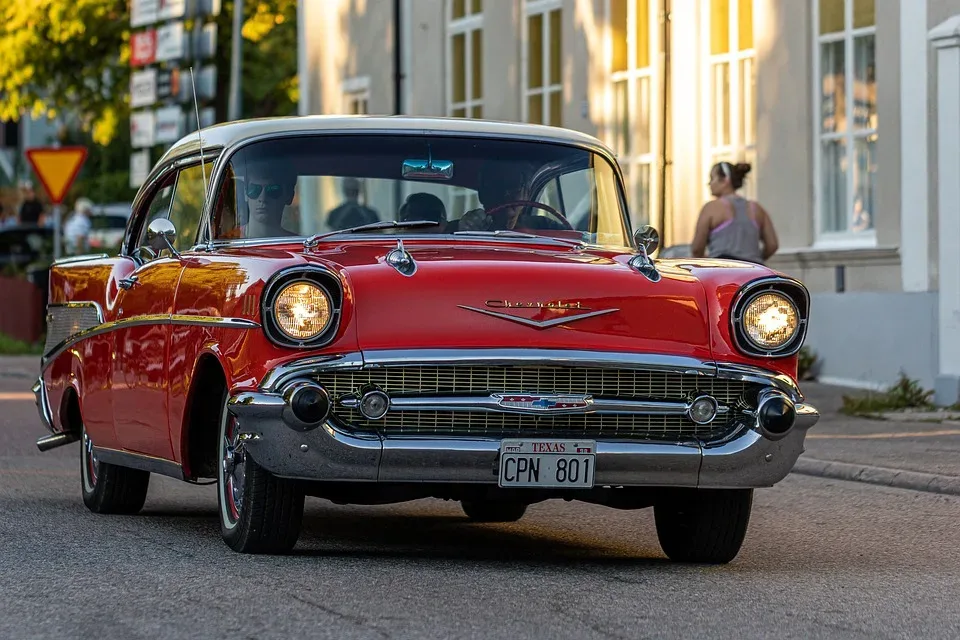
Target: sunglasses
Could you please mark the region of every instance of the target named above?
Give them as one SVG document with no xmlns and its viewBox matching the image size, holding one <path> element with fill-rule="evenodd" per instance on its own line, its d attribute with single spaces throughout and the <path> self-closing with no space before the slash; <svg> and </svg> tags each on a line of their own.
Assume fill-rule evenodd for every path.
<svg viewBox="0 0 960 640">
<path fill-rule="evenodd" d="M 283 186 L 280 184 L 268 184 L 264 185 L 250 182 L 246 184 L 245 191 L 247 198 L 254 199 L 259 198 L 260 194 L 265 190 L 267 198 L 273 200 L 279 199 L 283 194 Z"/>
</svg>

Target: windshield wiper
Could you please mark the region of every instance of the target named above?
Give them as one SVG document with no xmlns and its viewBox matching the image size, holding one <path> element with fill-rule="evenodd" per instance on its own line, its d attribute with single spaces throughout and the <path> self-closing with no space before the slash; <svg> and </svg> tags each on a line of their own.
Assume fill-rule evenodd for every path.
<svg viewBox="0 0 960 640">
<path fill-rule="evenodd" d="M 506 229 L 500 229 L 491 231 L 480 230 L 468 231 L 457 231 L 452 235 L 467 235 L 520 238 L 533 239 L 541 241 L 553 241 L 572 246 L 584 246 L 583 240 L 578 240 L 533 234 Z"/>
<path fill-rule="evenodd" d="M 311 248 L 317 246 L 322 239 L 336 235 L 361 232 L 393 228 L 413 228 L 420 227 L 439 226 L 439 222 L 427 220 L 415 220 L 413 221 L 384 221 L 316 234 L 305 240 L 303 244 L 305 248 Z"/>
</svg>

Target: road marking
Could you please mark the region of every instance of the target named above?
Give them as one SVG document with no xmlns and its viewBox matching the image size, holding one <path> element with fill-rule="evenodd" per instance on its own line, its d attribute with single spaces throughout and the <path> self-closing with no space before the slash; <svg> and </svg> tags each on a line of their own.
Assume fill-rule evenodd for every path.
<svg viewBox="0 0 960 640">
<path fill-rule="evenodd" d="M 35 395 L 31 392 L 0 392 L 0 400 L 35 400 Z"/>
<path fill-rule="evenodd" d="M 940 430 L 917 432 L 869 433 L 871 434 L 808 434 L 807 439 L 878 439 L 897 438 L 930 437 L 960 435 L 960 429 L 950 429 L 946 430 Z"/>
</svg>

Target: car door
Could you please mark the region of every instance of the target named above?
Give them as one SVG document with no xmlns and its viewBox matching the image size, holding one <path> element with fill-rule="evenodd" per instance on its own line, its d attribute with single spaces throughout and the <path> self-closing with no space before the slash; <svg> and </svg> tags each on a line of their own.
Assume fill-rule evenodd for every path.
<svg viewBox="0 0 960 640">
<path fill-rule="evenodd" d="M 194 244 L 203 196 L 203 178 L 198 164 L 190 166 L 182 166 L 157 193 L 140 222 L 136 251 L 140 257 L 133 257 L 137 265 L 118 294 L 116 303 L 118 328 L 115 332 L 115 363 L 113 383 L 114 407 L 114 421 L 118 439 L 124 449 L 150 456 L 170 460 L 174 458 L 169 429 L 169 394 L 171 383 L 168 370 L 172 309 L 186 255 Z M 169 219 L 178 230 L 174 246 L 179 255 L 165 249 L 155 256 L 145 249 L 149 221 L 162 217 Z"/>
</svg>

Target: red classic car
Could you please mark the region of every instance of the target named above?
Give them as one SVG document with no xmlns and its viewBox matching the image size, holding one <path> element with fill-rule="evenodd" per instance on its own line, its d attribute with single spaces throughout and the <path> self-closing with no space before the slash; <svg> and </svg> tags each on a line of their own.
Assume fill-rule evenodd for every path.
<svg viewBox="0 0 960 640">
<path fill-rule="evenodd" d="M 143 507 L 151 473 L 217 484 L 222 537 L 234 551 L 277 553 L 292 550 L 298 539 L 306 494 L 342 504 L 382 504 L 431 497 L 460 501 L 467 518 L 481 522 L 516 522 L 530 504 L 559 497 L 628 509 L 653 507 L 661 547 L 675 561 L 726 563 L 738 554 L 747 528 L 754 488 L 773 486 L 791 470 L 819 413 L 805 401 L 795 381 L 798 353 L 805 335 L 810 303 L 804 285 L 763 266 L 735 261 L 653 258 L 660 239 L 649 226 L 632 235 L 621 172 L 610 150 L 590 136 L 557 128 L 455 119 L 351 117 L 304 117 L 237 122 L 208 128 L 175 144 L 159 161 L 137 195 L 119 254 L 65 259 L 51 267 L 47 343 L 35 392 L 40 413 L 51 434 L 37 441 L 42 451 L 80 439 L 82 499 L 93 512 L 134 514 Z"/>
</svg>

